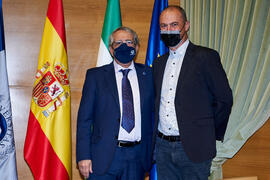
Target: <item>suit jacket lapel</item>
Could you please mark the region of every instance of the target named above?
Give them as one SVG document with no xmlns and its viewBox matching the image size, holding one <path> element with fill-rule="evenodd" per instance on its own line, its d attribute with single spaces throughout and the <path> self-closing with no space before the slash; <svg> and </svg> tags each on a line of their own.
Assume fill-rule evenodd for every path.
<svg viewBox="0 0 270 180">
<path fill-rule="evenodd" d="M 120 111 L 119 97 L 118 93 L 117 84 L 116 80 L 114 67 L 113 62 L 109 64 L 104 70 L 105 84 L 107 84 L 107 86 L 109 90 L 114 98 L 116 103 L 119 108 L 119 113 Z"/>
<path fill-rule="evenodd" d="M 160 60 L 157 60 L 160 62 L 157 62 L 158 64 L 156 71 L 159 73 L 156 73 L 156 77 L 155 77 L 157 85 L 156 84 L 157 90 L 157 94 L 159 95 L 161 94 L 161 90 L 163 79 L 165 69 L 166 65 L 169 55 L 169 53 L 165 54 L 164 56 L 162 56 Z"/>
<path fill-rule="evenodd" d="M 177 81 L 176 95 L 179 92 L 185 79 L 186 74 L 189 68 L 190 68 L 191 62 L 192 57 L 194 49 L 195 46 L 194 46 L 190 41 L 186 51 L 183 61 L 179 76 L 178 83 Z"/>
<path fill-rule="evenodd" d="M 144 76 L 146 75 L 144 71 L 144 68 L 139 67 L 136 63 L 134 63 L 137 75 L 138 82 L 140 93 L 140 102 L 141 110 L 142 112 L 144 101 L 144 93 L 142 92 L 146 91 L 145 86 L 145 78 Z"/>
</svg>

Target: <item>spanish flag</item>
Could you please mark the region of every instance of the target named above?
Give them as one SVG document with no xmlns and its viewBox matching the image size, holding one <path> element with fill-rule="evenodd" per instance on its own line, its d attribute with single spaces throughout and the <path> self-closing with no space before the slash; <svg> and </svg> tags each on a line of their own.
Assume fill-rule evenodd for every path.
<svg viewBox="0 0 270 180">
<path fill-rule="evenodd" d="M 62 0 L 50 0 L 46 17 L 38 64 L 35 80 L 32 93 L 31 106 L 25 143 L 24 148 L 24 156 L 32 172 L 35 179 L 44 179 L 48 180 L 55 179 L 71 179 L 71 136 L 70 113 L 70 98 L 69 77 L 67 57 L 65 31 L 64 21 Z"/>
</svg>

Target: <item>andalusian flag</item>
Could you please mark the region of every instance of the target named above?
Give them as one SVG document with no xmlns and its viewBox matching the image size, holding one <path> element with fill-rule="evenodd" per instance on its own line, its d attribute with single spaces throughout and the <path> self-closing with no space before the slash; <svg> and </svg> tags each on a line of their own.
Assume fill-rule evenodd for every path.
<svg viewBox="0 0 270 180">
<path fill-rule="evenodd" d="M 14 138 L 13 132 L 12 117 L 10 97 L 8 79 L 7 72 L 6 59 L 5 48 L 4 27 L 3 23 L 2 4 L 2 0 L 0 0 L 0 179 L 17 180 L 16 157 Z"/>
<path fill-rule="evenodd" d="M 121 13 L 119 0 L 107 0 L 107 6 L 104 21 L 102 33 L 99 50 L 97 63 L 96 66 L 100 66 L 111 63 L 113 59 L 112 58 L 109 51 L 109 37 L 114 30 L 121 26 Z"/>
<path fill-rule="evenodd" d="M 153 8 L 151 24 L 149 35 L 147 52 L 145 64 L 151 67 L 154 60 L 158 57 L 168 52 L 168 49 L 162 41 L 160 37 L 160 33 L 159 18 L 160 15 L 164 8 L 165 9 L 168 5 L 168 0 L 155 0 L 154 6 Z M 150 172 L 149 179 L 150 180 L 157 180 L 156 165 L 157 164 L 154 164 Z"/>
<path fill-rule="evenodd" d="M 44 179 L 48 180 L 55 179 L 71 179 L 71 148 L 70 101 L 69 76 L 68 67 L 66 45 L 65 31 L 63 11 L 62 0 L 50 0 L 41 44 L 40 53 L 35 81 L 32 94 L 31 105 L 27 132 L 24 149 L 24 157 L 30 167 L 35 179 Z"/>
</svg>

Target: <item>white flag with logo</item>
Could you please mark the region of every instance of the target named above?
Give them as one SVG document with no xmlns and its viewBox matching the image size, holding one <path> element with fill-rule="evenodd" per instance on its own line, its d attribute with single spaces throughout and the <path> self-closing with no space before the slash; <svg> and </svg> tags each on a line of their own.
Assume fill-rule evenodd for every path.
<svg viewBox="0 0 270 180">
<path fill-rule="evenodd" d="M 4 38 L 3 18 L 2 9 L 2 0 L 1 0 L 0 19 L 0 75 L 0 179 L 7 180 L 17 180 L 16 158 L 14 138 L 12 120 L 11 106 L 10 99 L 8 81 L 6 65 L 5 45 Z"/>
</svg>

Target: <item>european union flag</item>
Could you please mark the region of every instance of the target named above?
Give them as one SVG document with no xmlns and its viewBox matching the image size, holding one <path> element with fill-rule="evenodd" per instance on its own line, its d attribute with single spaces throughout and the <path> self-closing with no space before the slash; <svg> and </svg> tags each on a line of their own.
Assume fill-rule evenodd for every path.
<svg viewBox="0 0 270 180">
<path fill-rule="evenodd" d="M 158 57 L 168 52 L 168 49 L 162 41 L 160 37 L 160 33 L 159 18 L 160 15 L 164 8 L 165 9 L 168 5 L 168 0 L 155 0 L 155 1 L 153 9 L 151 24 L 149 35 L 147 52 L 145 64 L 151 67 L 154 60 Z M 156 165 L 154 164 L 151 171 L 149 176 L 149 180 L 157 180 Z"/>
<path fill-rule="evenodd" d="M 162 41 L 160 37 L 159 18 L 160 14 L 168 5 L 168 0 L 155 0 L 152 16 L 151 25 L 149 35 L 147 52 L 145 64 L 151 67 L 154 60 L 158 57 L 168 52 L 168 49 Z"/>
</svg>

